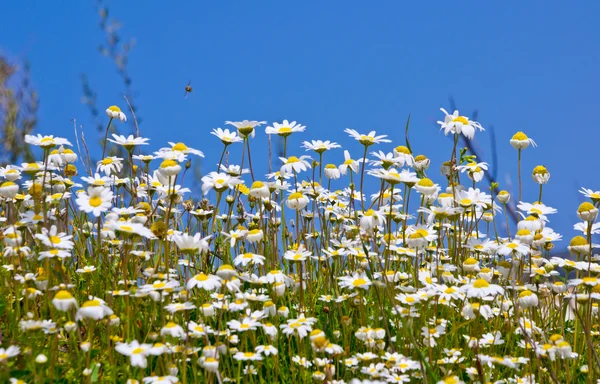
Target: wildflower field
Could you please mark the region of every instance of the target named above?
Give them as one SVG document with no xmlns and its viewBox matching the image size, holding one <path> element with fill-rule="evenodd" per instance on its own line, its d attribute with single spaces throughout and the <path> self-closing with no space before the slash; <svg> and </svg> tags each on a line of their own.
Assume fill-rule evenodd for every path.
<svg viewBox="0 0 600 384">
<path fill-rule="evenodd" d="M 519 131 L 508 144 L 513 147 L 519 168 L 519 187 L 509 193 L 484 178 L 488 167 L 459 144 L 485 133 L 480 123 L 442 109 L 439 124 L 443 133 L 452 137 L 444 164 L 431 164 L 425 154 L 413 153 L 409 141 L 394 144 L 386 136 L 346 129 L 361 150 L 352 152 L 331 141 L 301 141 L 305 127 L 296 122 L 271 123 L 255 121 L 225 122 L 229 128 L 198 134 L 201 145 L 222 145 L 222 156 L 211 160 L 198 188 L 189 189 L 189 160 L 205 155 L 191 143 L 174 142 L 155 152 L 145 151 L 148 137 L 108 135 L 110 126 L 127 118 L 116 105 L 106 109 L 108 123 L 100 161 L 93 165 L 82 140 L 30 134 L 23 139 L 36 149 L 40 161 L 1 167 L 0 363 L 0 383 L 449 383 L 600 383 L 600 256 L 594 253 L 600 192 L 582 188 L 586 201 L 574 209 L 581 221 L 573 224 L 576 237 L 565 239 L 550 227 L 558 212 L 543 203 L 543 192 L 551 178 L 545 166 L 521 170 L 521 159 L 536 142 Z M 253 141 L 266 134 L 283 139 L 282 158 L 251 151 Z M 540 190 L 522 192 L 523 177 L 533 177 Z M 516 206 L 518 222 L 509 221 L 510 204 Z M 110 148 L 120 148 L 124 157 L 108 156 Z M 562 240 L 570 253 L 557 256 Z M 273 173 L 258 174 L 270 161 Z M 537 201 L 522 201 L 522 196 L 537 196 Z"/>
</svg>

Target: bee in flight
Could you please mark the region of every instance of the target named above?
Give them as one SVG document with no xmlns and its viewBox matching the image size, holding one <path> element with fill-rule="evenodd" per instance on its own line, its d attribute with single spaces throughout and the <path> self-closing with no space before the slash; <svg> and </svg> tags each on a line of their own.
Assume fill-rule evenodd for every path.
<svg viewBox="0 0 600 384">
<path fill-rule="evenodd" d="M 187 98 L 188 94 L 192 92 L 193 90 L 192 85 L 191 87 L 191 82 L 190 80 L 185 88 L 184 98 Z"/>
</svg>

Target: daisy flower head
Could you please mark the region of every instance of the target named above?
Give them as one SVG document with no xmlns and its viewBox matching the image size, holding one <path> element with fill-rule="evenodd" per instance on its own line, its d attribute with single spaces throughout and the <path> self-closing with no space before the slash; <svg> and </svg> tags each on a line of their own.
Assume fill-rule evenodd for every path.
<svg viewBox="0 0 600 384">
<path fill-rule="evenodd" d="M 209 291 L 215 290 L 220 288 L 222 284 L 222 279 L 215 275 L 208 275 L 204 273 L 201 273 L 197 275 L 188 280 L 187 285 L 187 289 L 191 289 L 197 287 Z"/>
<path fill-rule="evenodd" d="M 56 137 L 52 135 L 44 135 L 39 134 L 35 135 L 31 135 L 27 134 L 25 137 L 25 143 L 45 148 L 50 148 L 54 147 L 58 145 L 67 145 L 71 146 L 72 145 L 67 139 Z"/>
<path fill-rule="evenodd" d="M 117 157 L 113 156 L 110 156 L 98 161 L 97 166 L 96 172 L 102 171 L 108 176 L 115 174 L 121 171 L 122 167 L 123 167 L 122 158 Z"/>
<path fill-rule="evenodd" d="M 211 133 L 213 135 L 219 138 L 224 145 L 227 146 L 231 144 L 239 142 L 243 142 L 242 138 L 239 137 L 236 132 L 232 132 L 228 129 L 215 128 Z"/>
<path fill-rule="evenodd" d="M 483 131 L 484 129 L 480 123 L 471 120 L 467 117 L 459 115 L 459 111 L 455 110 L 451 115 L 443 108 L 440 109 L 445 115 L 444 121 L 438 121 L 438 123 L 441 127 L 440 130 L 444 130 L 445 135 L 448 135 L 449 133 L 456 134 L 462 134 L 469 139 L 473 139 L 477 129 Z"/>
<path fill-rule="evenodd" d="M 289 195 L 287 201 L 286 199 L 286 204 L 290 209 L 297 210 L 302 210 L 309 202 L 309 198 L 301 193 L 299 192 L 294 192 Z"/>
<path fill-rule="evenodd" d="M 92 213 L 95 217 L 99 217 L 103 213 L 109 210 L 112 206 L 113 192 L 109 188 L 101 187 L 89 187 L 87 192 L 81 192 L 77 194 L 76 202 L 80 210 L 81 210 L 87 213 Z"/>
<path fill-rule="evenodd" d="M 13 182 L 21 178 L 21 172 L 18 166 L 10 165 L 5 166 L 7 167 L 0 167 L 0 177 L 2 177 L 9 181 Z"/>
<path fill-rule="evenodd" d="M 548 183 L 550 176 L 550 174 L 545 166 L 541 165 L 534 167 L 532 174 L 532 177 L 535 182 L 539 184 L 544 184 Z"/>
<path fill-rule="evenodd" d="M 115 349 L 116 351 L 125 356 L 130 357 L 130 362 L 132 367 L 147 368 L 147 357 L 150 353 L 152 346 L 151 344 L 140 344 L 137 340 L 133 340 L 131 343 L 127 343 L 117 342 Z"/>
<path fill-rule="evenodd" d="M 324 173 L 327 179 L 338 179 L 341 177 L 341 173 L 339 169 L 334 165 L 336 164 L 327 164 L 324 168 Z"/>
<path fill-rule="evenodd" d="M 400 165 L 401 167 L 405 165 L 411 167 L 415 165 L 415 159 L 412 154 L 409 148 L 405 146 L 397 146 L 393 149 L 393 153 L 398 160 L 399 158 Z"/>
<path fill-rule="evenodd" d="M 311 150 L 319 154 L 321 154 L 329 150 L 336 148 L 342 148 L 339 144 L 334 142 L 317 140 L 312 140 L 310 141 L 303 141 L 303 147 L 307 151 Z"/>
<path fill-rule="evenodd" d="M 387 135 L 382 135 L 376 136 L 376 131 L 370 131 L 367 135 L 358 133 L 356 130 L 347 128 L 343 131 L 345 132 L 365 146 L 369 146 L 374 144 L 385 143 L 390 143 L 392 140 L 386 139 Z"/>
<path fill-rule="evenodd" d="M 349 152 L 350 151 L 344 150 L 344 157 L 345 159 L 343 163 L 339 166 L 339 170 L 342 175 L 345 175 L 349 168 L 353 173 L 358 173 L 359 169 L 359 163 L 363 161 L 363 159 L 361 158 L 357 160 L 352 159 Z"/>
<path fill-rule="evenodd" d="M 586 188 L 581 188 L 579 192 L 585 196 L 586 197 L 591 199 L 593 201 L 592 202 L 596 203 L 600 202 L 600 191 L 594 191 L 590 189 Z"/>
<path fill-rule="evenodd" d="M 171 147 L 165 147 L 160 149 L 159 151 L 155 152 L 156 155 L 165 159 L 178 160 L 176 161 L 182 162 L 186 160 L 189 154 L 195 155 L 201 157 L 205 157 L 202 151 L 189 147 L 182 142 L 168 142 Z"/>
<path fill-rule="evenodd" d="M 237 177 L 233 177 L 225 173 L 215 172 L 210 172 L 209 174 L 201 178 L 202 184 L 202 190 L 204 195 L 208 194 L 208 193 L 212 188 L 217 192 L 223 192 L 229 188 L 233 188 L 237 185 L 243 183 L 243 181 Z"/>
<path fill-rule="evenodd" d="M 236 127 L 241 138 L 244 139 L 248 138 L 248 136 L 255 137 L 255 128 L 261 125 L 266 124 L 266 121 L 254 121 L 244 120 L 238 122 L 226 121 L 225 124 L 231 125 Z"/>
<path fill-rule="evenodd" d="M 466 284 L 461 287 L 461 291 L 465 293 L 468 298 L 480 298 L 499 295 L 504 295 L 504 289 L 500 286 L 495 284 L 489 283 L 486 279 L 478 278 L 470 283 Z"/>
<path fill-rule="evenodd" d="M 511 139 L 510 142 L 514 149 L 521 150 L 526 148 L 530 145 L 534 146 L 532 147 L 537 147 L 537 145 L 534 140 L 530 138 L 523 132 L 519 131 L 519 132 L 515 133 Z"/>
<path fill-rule="evenodd" d="M 49 231 L 46 227 L 42 228 L 42 233 L 35 234 L 35 237 L 39 240 L 46 246 L 51 248 L 66 249 L 72 249 L 74 245 L 73 241 L 70 239 L 74 236 L 65 234 L 64 232 L 58 232 L 57 226 L 53 225 L 52 226 Z"/>
<path fill-rule="evenodd" d="M 147 140 L 148 142 L 149 138 L 137 137 L 130 135 L 126 137 L 123 135 L 112 134 L 113 139 L 108 138 L 108 141 L 122 146 L 128 150 L 130 150 L 136 146 L 143 145 L 148 145 Z"/>
<path fill-rule="evenodd" d="M 124 114 L 118 106 L 113 105 L 113 106 L 108 107 L 105 112 L 106 112 L 107 116 L 111 118 L 112 119 L 118 119 L 123 122 L 127 121 L 126 115 Z"/>
<path fill-rule="evenodd" d="M 276 134 L 285 138 L 295 132 L 303 132 L 306 127 L 300 124 L 295 121 L 289 122 L 288 120 L 284 120 L 281 124 L 274 121 L 272 128 L 271 126 L 266 127 L 265 132 L 267 135 Z"/>
<path fill-rule="evenodd" d="M 367 291 L 372 284 L 371 280 L 367 277 L 365 273 L 358 274 L 360 273 L 355 272 L 352 276 L 344 276 L 337 278 L 340 280 L 338 284 L 342 288 L 347 288 L 353 290 L 356 288 L 361 288 Z"/>
<path fill-rule="evenodd" d="M 104 318 L 113 314 L 113 311 L 107 306 L 105 301 L 96 297 L 91 297 L 90 300 L 84 302 L 78 310 L 76 316 L 77 320 L 87 319 L 100 320 Z"/>
<path fill-rule="evenodd" d="M 299 157 L 293 156 L 287 157 L 289 158 L 280 157 L 280 160 L 284 163 L 279 171 L 283 174 L 288 174 L 299 173 L 306 170 L 311 168 L 311 165 L 308 159 L 312 159 L 308 156 L 304 155 Z"/>
</svg>

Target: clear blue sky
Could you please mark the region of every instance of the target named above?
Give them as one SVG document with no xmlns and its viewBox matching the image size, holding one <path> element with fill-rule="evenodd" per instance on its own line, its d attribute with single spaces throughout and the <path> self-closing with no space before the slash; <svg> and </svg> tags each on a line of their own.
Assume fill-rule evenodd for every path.
<svg viewBox="0 0 600 384">
<path fill-rule="evenodd" d="M 438 165 L 449 156 L 451 142 L 436 129 L 435 121 L 441 117 L 440 107 L 448 107 L 448 96 L 453 95 L 461 112 L 478 111 L 483 127 L 495 126 L 500 164 L 498 173 L 502 188 L 509 177 L 516 188 L 516 154 L 508 140 L 517 130 L 523 130 L 540 145 L 524 152 L 525 200 L 535 201 L 538 191 L 529 174 L 535 165 L 545 164 L 553 175 L 545 193 L 545 203 L 558 208 L 561 215 L 554 217 L 551 226 L 570 239 L 581 186 L 600 189 L 598 112 L 600 108 L 600 27 L 597 22 L 600 2 L 537 1 L 494 3 L 477 1 L 443 2 L 376 1 L 367 3 L 355 1 L 285 2 L 107 1 L 111 14 L 123 24 L 121 35 L 138 41 L 130 56 L 130 69 L 142 123 L 142 135 L 151 138 L 153 150 L 174 139 L 205 151 L 208 165 L 218 162 L 221 144 L 207 132 L 229 120 L 253 119 L 273 121 L 292 119 L 307 125 L 307 133 L 291 137 L 292 148 L 308 138 L 336 140 L 358 153 L 361 148 L 342 132 L 345 127 L 391 135 L 396 145 L 403 143 L 403 127 L 408 113 L 412 114 L 412 142 L 415 152 L 429 155 L 434 165 L 430 173 L 439 180 Z M 3 2 L 0 50 L 15 60 L 31 60 L 33 83 L 41 97 L 38 132 L 58 134 L 73 138 L 71 119 L 76 117 L 90 135 L 94 135 L 90 114 L 81 101 L 80 73 L 85 72 L 97 92 L 99 107 L 117 104 L 124 108 L 123 87 L 112 62 L 98 53 L 97 48 L 104 39 L 94 1 L 61 1 Z M 476 136 L 478 147 L 489 162 L 490 134 L 484 131 Z M 262 132 L 253 144 L 256 155 L 265 148 L 266 137 Z M 186 100 L 182 90 L 190 79 L 195 90 Z M 340 149 L 325 160 L 339 163 L 343 157 Z M 391 144 L 376 149 L 391 150 Z"/>
</svg>

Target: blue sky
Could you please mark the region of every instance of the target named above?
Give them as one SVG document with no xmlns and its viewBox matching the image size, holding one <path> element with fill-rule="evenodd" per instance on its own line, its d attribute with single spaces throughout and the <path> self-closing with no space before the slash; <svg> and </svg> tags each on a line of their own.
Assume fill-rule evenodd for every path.
<svg viewBox="0 0 600 384">
<path fill-rule="evenodd" d="M 600 190 L 597 154 L 600 69 L 599 30 L 595 17 L 600 13 L 600 2 L 584 1 L 566 5 L 561 0 L 496 3 L 474 1 L 448 2 L 353 1 L 301 2 L 229 2 L 163 1 L 126 2 L 108 1 L 111 14 L 123 24 L 121 36 L 137 40 L 129 60 L 143 136 L 150 137 L 153 150 L 170 141 L 182 141 L 205 152 L 207 167 L 217 162 L 221 147 L 217 139 L 208 134 L 212 128 L 224 127 L 224 120 L 256 119 L 269 121 L 296 120 L 307 126 L 307 132 L 291 137 L 290 146 L 297 149 L 303 139 L 333 139 L 359 154 L 360 146 L 342 133 L 345 127 L 388 134 L 396 145 L 403 143 L 403 129 L 408 113 L 412 114 L 411 136 L 413 149 L 432 158 L 431 175 L 439 181 L 438 165 L 449 156 L 452 142 L 437 130 L 435 121 L 442 117 L 439 107 L 448 107 L 448 96 L 453 96 L 460 111 L 469 114 L 477 108 L 483 127 L 494 126 L 498 147 L 498 175 L 503 188 L 509 178 L 516 189 L 516 153 L 509 144 L 510 136 L 522 129 L 540 145 L 524 152 L 524 201 L 536 200 L 537 190 L 529 175 L 534 165 L 545 164 L 553 176 L 545 191 L 544 202 L 560 210 L 550 225 L 570 239 L 580 197 L 576 191 L 582 186 Z M 32 78 L 41 100 L 38 131 L 73 137 L 71 118 L 77 118 L 91 138 L 96 135 L 89 111 L 81 102 L 81 73 L 87 73 L 101 108 L 115 103 L 124 108 L 122 84 L 111 61 L 98 53 L 97 47 L 104 41 L 93 1 L 48 2 L 33 1 L 3 3 L 0 50 L 17 62 L 26 58 L 32 63 Z M 485 162 L 490 160 L 490 129 L 475 136 Z M 266 135 L 260 133 L 253 145 L 255 156 L 264 154 Z M 325 161 L 339 163 L 344 156 L 341 149 L 328 155 Z M 194 93 L 184 100 L 183 89 L 191 79 Z M 375 148 L 390 151 L 392 144 Z"/>
</svg>

